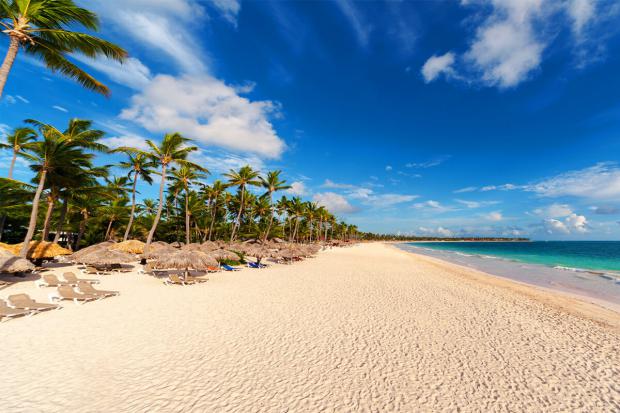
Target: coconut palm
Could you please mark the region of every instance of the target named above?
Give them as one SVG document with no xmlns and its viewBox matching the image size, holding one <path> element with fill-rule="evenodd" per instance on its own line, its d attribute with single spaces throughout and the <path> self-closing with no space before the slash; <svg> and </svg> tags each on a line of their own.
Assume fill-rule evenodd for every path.
<svg viewBox="0 0 620 413">
<path fill-rule="evenodd" d="M 80 26 L 91 31 L 97 31 L 99 27 L 98 17 L 92 12 L 77 6 L 73 0 L 0 0 L 0 25 L 4 34 L 9 36 L 9 46 L 0 70 L 0 98 L 9 74 L 20 48 L 26 53 L 42 60 L 48 69 L 74 79 L 84 87 L 105 95 L 109 94 L 110 89 L 66 58 L 68 54 L 79 53 L 92 58 L 102 56 L 122 62 L 127 55 L 126 51 L 114 44 L 92 35 L 71 30 Z"/>
<path fill-rule="evenodd" d="M 248 165 L 242 167 L 237 171 L 232 169 L 227 173 L 223 175 L 227 177 L 230 186 L 238 186 L 240 193 L 240 202 L 237 216 L 231 232 L 230 241 L 233 241 L 239 228 L 244 207 L 245 195 L 247 185 L 259 186 L 261 182 L 256 179 L 259 175 L 259 171 L 255 171 Z"/>
<path fill-rule="evenodd" d="M 177 185 L 184 190 L 185 196 L 185 220 L 186 244 L 190 244 L 190 216 L 188 202 L 189 204 L 189 187 L 198 180 L 207 177 L 208 170 L 198 165 L 192 164 L 183 164 L 177 169 L 173 169 L 171 172 L 171 180 Z"/>
<path fill-rule="evenodd" d="M 151 175 L 153 172 L 152 168 L 154 165 L 153 161 L 143 154 L 139 153 L 133 155 L 128 152 L 128 160 L 119 163 L 120 167 L 130 170 L 128 177 L 132 179 L 132 193 L 131 198 L 132 204 L 128 224 L 122 241 L 127 241 L 129 236 L 134 219 L 136 207 L 136 193 L 137 183 L 140 177 L 150 185 L 152 181 Z"/>
<path fill-rule="evenodd" d="M 150 140 L 145 140 L 150 149 L 149 151 L 143 151 L 135 148 L 125 147 L 118 148 L 117 150 L 125 152 L 144 155 L 161 166 L 161 179 L 159 191 L 159 200 L 156 215 L 151 228 L 148 234 L 145 249 L 146 253 L 152 241 L 163 210 L 164 200 L 164 190 L 167 177 L 166 173 L 168 168 L 171 164 L 195 166 L 197 169 L 201 167 L 186 160 L 189 153 L 198 149 L 196 146 L 185 146 L 191 140 L 178 133 L 170 133 L 165 135 L 159 146 Z"/>
<path fill-rule="evenodd" d="M 289 189 L 292 187 L 290 185 L 286 185 L 286 181 L 280 179 L 281 170 L 277 170 L 275 171 L 271 171 L 267 173 L 266 177 L 259 177 L 261 184 L 266 191 L 264 196 L 268 197 L 271 213 L 268 226 L 263 238 L 263 241 L 267 239 L 271 231 L 272 226 L 275 212 L 273 206 L 273 196 L 274 192 Z"/>
<path fill-rule="evenodd" d="M 91 146 L 93 142 L 80 139 L 72 139 L 68 136 L 58 132 L 55 128 L 43 124 L 40 128 L 41 140 L 34 142 L 27 156 L 33 161 L 31 168 L 36 174 L 37 186 L 32 204 L 32 208 L 28 228 L 20 254 L 21 257 L 25 258 L 28 250 L 28 246 L 33 237 L 35 230 L 40 198 L 46 183 L 48 174 L 54 173 L 60 176 L 79 175 L 83 170 L 92 168 L 93 153 L 85 153 L 84 148 Z"/>
<path fill-rule="evenodd" d="M 35 130 L 27 127 L 21 127 L 19 128 L 15 128 L 12 133 L 6 135 L 6 143 L 0 143 L 0 149 L 10 149 L 12 152 L 12 157 L 9 169 L 8 176 L 9 180 L 13 178 L 13 173 L 16 160 L 18 156 L 22 156 L 32 145 L 32 142 L 36 140 L 37 134 Z"/>
<path fill-rule="evenodd" d="M 208 232 L 208 240 L 210 241 L 212 237 L 214 227 L 217 216 L 218 206 L 221 198 L 227 187 L 228 186 L 219 180 L 215 180 L 210 187 L 205 188 L 205 192 L 207 196 L 210 200 L 210 224 Z"/>
</svg>

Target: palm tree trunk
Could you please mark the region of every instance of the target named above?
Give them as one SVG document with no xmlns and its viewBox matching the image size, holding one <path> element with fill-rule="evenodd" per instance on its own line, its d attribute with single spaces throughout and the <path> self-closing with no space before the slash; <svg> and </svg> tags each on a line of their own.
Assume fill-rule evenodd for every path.
<svg viewBox="0 0 620 413">
<path fill-rule="evenodd" d="M 62 231 L 65 221 L 66 215 L 68 208 L 68 199 L 66 196 L 63 200 L 63 204 L 62 206 L 60 215 L 56 230 L 56 231 L 53 242 L 58 243 L 60 239 L 60 235 Z"/>
<path fill-rule="evenodd" d="M 29 246 L 29 244 L 33 237 L 36 226 L 39 204 L 41 195 L 44 187 L 46 176 L 47 171 L 43 170 L 41 174 L 36 192 L 33 200 L 32 209 L 30 217 L 28 229 L 23 243 L 20 252 L 19 257 L 26 258 Z"/>
<path fill-rule="evenodd" d="M 14 150 L 13 155 L 10 166 L 8 174 L 8 179 L 12 179 L 13 178 L 13 174 L 14 168 L 16 161 L 18 152 Z"/>
<path fill-rule="evenodd" d="M 19 50 L 19 39 L 14 36 L 10 36 L 10 44 L 2 65 L 0 68 L 0 99 L 2 96 L 4 87 L 7 81 L 9 73 Z"/>
<path fill-rule="evenodd" d="M 297 217 L 295 221 L 295 225 L 293 233 L 293 241 L 296 241 L 297 235 L 299 224 L 299 217 Z"/>
<path fill-rule="evenodd" d="M 211 239 L 215 222 L 215 221 L 217 214 L 217 199 L 215 199 L 214 202 L 212 209 L 212 213 L 210 226 L 208 236 L 208 240 L 211 241 Z"/>
<path fill-rule="evenodd" d="M 145 253 L 147 252 L 148 248 L 152 242 L 157 226 L 161 217 L 162 212 L 163 208 L 163 200 L 165 184 L 166 174 L 166 164 L 162 164 L 162 169 L 161 180 L 159 192 L 159 203 L 157 212 L 151 228 L 147 237 L 145 249 Z"/>
<path fill-rule="evenodd" d="M 48 237 L 51 225 L 51 219 L 54 207 L 55 201 L 54 197 L 50 195 L 48 198 L 48 206 L 44 221 L 44 225 L 41 239 L 46 242 Z"/>
<path fill-rule="evenodd" d="M 234 241 L 236 232 L 238 229 L 240 225 L 240 221 L 243 209 L 244 197 L 245 188 L 243 185 L 241 188 L 241 196 L 239 210 L 235 223 L 232 230 L 231 235 L 230 242 Z"/>
<path fill-rule="evenodd" d="M 191 236 L 190 231 L 190 221 L 189 206 L 188 199 L 189 193 L 188 195 L 188 190 L 186 187 L 185 194 L 185 220 L 186 240 L 186 245 L 190 243 Z"/>
<path fill-rule="evenodd" d="M 114 218 L 111 218 L 107 227 L 106 233 L 104 239 L 105 240 L 107 241 L 109 238 L 111 231 L 112 225 L 114 221 Z"/>
<path fill-rule="evenodd" d="M 263 241 L 266 241 L 270 233 L 272 226 L 274 217 L 273 200 L 273 196 L 271 191 L 270 193 L 270 218 L 268 226 L 264 236 Z"/>
<path fill-rule="evenodd" d="M 79 243 L 80 244 L 84 234 L 86 230 L 86 225 L 88 218 L 88 212 L 84 212 L 82 213 L 83 217 L 82 221 L 80 222 L 78 235 L 75 244 L 74 250 L 78 251 L 79 247 Z"/>
<path fill-rule="evenodd" d="M 129 221 L 124 235 L 123 241 L 127 241 L 132 225 L 134 218 L 135 211 L 136 205 L 136 189 L 137 183 L 139 176 L 139 174 L 136 170 L 134 177 L 134 179 L 132 191 L 132 206 L 131 208 Z"/>
</svg>

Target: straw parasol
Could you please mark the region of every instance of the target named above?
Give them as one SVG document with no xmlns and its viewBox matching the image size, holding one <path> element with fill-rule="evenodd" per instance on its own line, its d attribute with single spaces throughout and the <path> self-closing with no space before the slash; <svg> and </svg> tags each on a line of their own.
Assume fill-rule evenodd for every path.
<svg viewBox="0 0 620 413">
<path fill-rule="evenodd" d="M 206 270 L 212 266 L 217 266 L 218 262 L 212 257 L 201 251 L 196 251 L 178 250 L 175 252 L 170 254 L 162 255 L 153 262 L 149 263 L 151 268 L 166 269 L 179 269 L 184 271 L 184 276 L 186 278 L 190 269 L 199 270 Z"/>
<path fill-rule="evenodd" d="M 28 272 L 34 270 L 35 266 L 29 261 L 25 259 L 17 257 L 9 251 L 0 248 L 0 273 L 13 273 Z"/>
<path fill-rule="evenodd" d="M 199 243 L 191 243 L 189 244 L 183 245 L 181 246 L 181 250 L 192 251 L 198 251 L 202 250 L 202 245 Z"/>
<path fill-rule="evenodd" d="M 89 246 L 79 250 L 68 257 L 69 260 L 75 262 L 81 262 L 80 258 L 91 253 L 98 250 L 107 249 L 114 245 L 114 242 L 110 241 L 105 241 L 100 243 Z"/>
<path fill-rule="evenodd" d="M 143 255 L 144 258 L 151 259 L 156 259 L 163 256 L 179 251 L 179 250 L 173 247 L 169 244 L 162 242 L 152 243 L 148 249 Z"/>
<path fill-rule="evenodd" d="M 13 255 L 13 245 L 8 244 L 0 242 L 0 250 L 5 250 L 11 252 Z"/>
<path fill-rule="evenodd" d="M 102 249 L 95 250 L 88 254 L 83 255 L 80 259 L 80 262 L 85 264 L 99 266 L 107 266 L 117 264 L 129 263 L 135 261 L 136 261 L 135 255 L 128 253 L 104 248 Z"/>
<path fill-rule="evenodd" d="M 144 249 L 145 243 L 141 241 L 137 240 L 128 240 L 113 245 L 110 249 L 124 252 L 134 254 L 144 254 Z"/>
<path fill-rule="evenodd" d="M 223 249 L 219 249 L 208 252 L 208 255 L 212 257 L 219 262 L 226 260 L 239 261 L 240 257 L 235 253 L 231 251 Z"/>
<path fill-rule="evenodd" d="M 45 241 L 30 241 L 27 254 L 27 258 L 36 260 L 53 258 L 60 255 L 68 255 L 72 253 L 72 251 L 68 249 L 62 247 L 56 243 L 49 242 Z M 13 245 L 13 253 L 18 254 L 22 247 L 23 243 Z"/>
</svg>

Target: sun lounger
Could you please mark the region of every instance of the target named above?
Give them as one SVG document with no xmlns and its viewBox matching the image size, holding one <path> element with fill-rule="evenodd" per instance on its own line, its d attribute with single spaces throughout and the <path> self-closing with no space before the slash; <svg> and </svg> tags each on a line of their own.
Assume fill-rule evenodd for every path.
<svg viewBox="0 0 620 413">
<path fill-rule="evenodd" d="M 52 274 L 42 274 L 40 279 L 34 282 L 39 287 L 49 287 L 70 286 L 77 284 L 65 281 L 60 281 L 56 275 Z"/>
<path fill-rule="evenodd" d="M 81 269 L 81 272 L 84 274 L 88 274 L 103 275 L 107 275 L 110 273 L 105 270 L 103 270 L 93 266 L 86 266 L 86 268 L 85 269 Z"/>
<path fill-rule="evenodd" d="M 89 283 L 99 283 L 100 281 L 96 279 L 78 279 L 76 275 L 72 272 L 66 272 L 64 273 L 63 274 L 63 278 L 68 282 L 74 285 L 78 285 L 78 283 L 83 281 Z"/>
<path fill-rule="evenodd" d="M 16 294 L 8 296 L 8 302 L 10 306 L 14 308 L 19 309 L 38 311 L 45 311 L 55 309 L 60 309 L 61 307 L 56 304 L 43 303 L 39 303 L 32 299 L 28 294 L 23 293 L 21 294 Z"/>
<path fill-rule="evenodd" d="M 206 282 L 210 279 L 206 278 L 198 277 L 188 275 L 186 278 L 186 281 L 198 283 Z"/>
<path fill-rule="evenodd" d="M 221 267 L 223 270 L 228 271 L 240 271 L 240 268 L 233 267 L 226 264 L 222 264 Z"/>
<path fill-rule="evenodd" d="M 56 293 L 50 295 L 50 301 L 59 300 L 72 300 L 75 304 L 82 303 L 92 301 L 103 298 L 94 295 L 75 292 L 72 287 L 67 285 L 63 285 L 58 287 Z"/>
<path fill-rule="evenodd" d="M 254 262 L 250 262 L 246 265 L 250 268 L 260 269 L 268 267 L 266 265 Z"/>
<path fill-rule="evenodd" d="M 222 269 L 221 268 L 212 266 L 208 266 L 210 267 L 207 267 L 207 272 L 218 272 Z"/>
<path fill-rule="evenodd" d="M 120 292 L 116 291 L 106 290 L 100 290 L 96 289 L 89 283 L 81 280 L 78 284 L 78 290 L 82 293 L 96 296 L 107 297 L 120 295 Z"/>
<path fill-rule="evenodd" d="M 0 321 L 4 321 L 11 318 L 21 316 L 28 316 L 33 314 L 33 312 L 29 310 L 17 309 L 12 308 L 8 306 L 4 300 L 0 300 Z"/>
<path fill-rule="evenodd" d="M 193 281 L 185 281 L 179 277 L 179 275 L 173 273 L 169 273 L 171 274 L 168 274 L 168 279 L 164 281 L 164 284 L 171 285 L 171 284 L 178 285 L 188 285 L 196 283 Z"/>
</svg>

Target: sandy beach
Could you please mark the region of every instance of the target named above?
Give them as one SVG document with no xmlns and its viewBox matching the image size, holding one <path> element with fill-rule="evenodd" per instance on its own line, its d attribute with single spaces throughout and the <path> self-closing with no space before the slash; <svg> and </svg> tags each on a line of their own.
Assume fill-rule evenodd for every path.
<svg viewBox="0 0 620 413">
<path fill-rule="evenodd" d="M 291 265 L 273 265 L 267 269 L 211 274 L 208 283 L 191 286 L 164 286 L 160 280 L 136 273 L 102 276 L 99 288 L 121 291 L 120 296 L 82 305 L 64 302 L 62 309 L 0 324 L 2 343 L 0 380 L 4 385 L 0 400 L 3 412 L 95 412 L 112 411 L 157 412 L 183 411 L 244 412 L 526 411 L 567 412 L 619 411 L 620 403 L 620 313 L 570 297 L 511 282 L 431 258 L 407 253 L 388 245 L 375 243 L 324 251 L 316 257 Z M 29 292 L 34 299 L 46 301 L 51 288 L 37 289 L 30 280 L 0 290 L 1 299 L 17 292 Z M 59 275 L 70 267 L 52 270 Z"/>
</svg>

